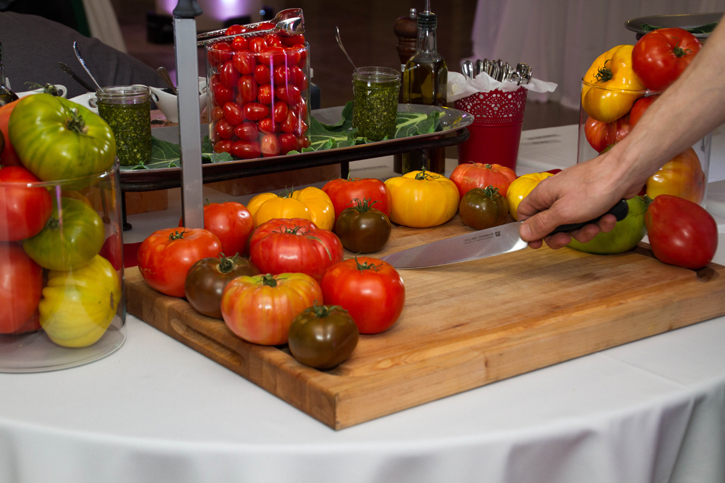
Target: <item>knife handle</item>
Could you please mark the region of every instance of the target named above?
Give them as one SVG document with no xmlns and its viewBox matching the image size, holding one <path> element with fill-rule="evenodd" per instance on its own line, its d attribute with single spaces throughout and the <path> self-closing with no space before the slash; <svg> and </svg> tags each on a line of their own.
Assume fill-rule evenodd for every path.
<svg viewBox="0 0 725 483">
<path fill-rule="evenodd" d="M 178 0 L 177 5 L 172 12 L 173 16 L 177 18 L 184 19 L 191 19 L 196 17 L 202 15 L 203 11 L 197 3 L 196 0 Z"/>
<path fill-rule="evenodd" d="M 614 214 L 618 222 L 625 219 L 630 209 L 626 200 L 622 199 L 605 213 L 602 216 L 606 214 Z M 555 228 L 550 234 L 551 235 L 562 232 L 571 232 L 579 229 L 588 224 L 596 223 L 601 217 L 601 216 L 586 222 L 561 225 Z"/>
</svg>

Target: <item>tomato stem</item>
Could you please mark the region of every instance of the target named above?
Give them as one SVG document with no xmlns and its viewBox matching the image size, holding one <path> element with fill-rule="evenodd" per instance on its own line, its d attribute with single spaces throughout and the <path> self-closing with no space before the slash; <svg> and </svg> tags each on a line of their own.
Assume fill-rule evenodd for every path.
<svg viewBox="0 0 725 483">
<path fill-rule="evenodd" d="M 360 213 L 366 212 L 372 209 L 373 205 L 380 200 L 371 201 L 373 200 L 370 198 L 366 198 L 362 200 L 358 199 L 359 198 L 355 198 L 351 201 L 356 205 L 351 208 L 357 209 Z"/>
<path fill-rule="evenodd" d="M 604 63 L 603 67 L 599 68 L 597 72 L 594 77 L 596 78 L 598 82 L 607 82 L 613 78 L 613 73 L 611 69 L 607 67 L 607 63 L 613 59 L 607 59 Z"/>
<path fill-rule="evenodd" d="M 272 274 L 267 274 L 262 277 L 262 281 L 263 285 L 269 286 L 272 287 L 276 287 L 277 283 Z"/>
<path fill-rule="evenodd" d="M 361 264 L 358 260 L 356 255 L 354 259 L 357 265 L 357 269 L 363 274 L 363 270 L 373 270 L 377 272 L 380 269 L 378 268 L 382 265 L 376 265 L 372 263 L 365 262 Z"/>
<path fill-rule="evenodd" d="M 422 180 L 435 179 L 441 177 L 438 175 L 433 175 L 428 172 L 425 167 L 422 167 L 421 170 L 415 177 L 416 180 Z"/>
<path fill-rule="evenodd" d="M 328 316 L 332 311 L 336 309 L 343 312 L 348 313 L 340 306 L 332 306 L 320 305 L 316 299 L 313 303 L 313 305 L 306 310 L 313 311 L 317 318 L 324 318 Z"/>
<path fill-rule="evenodd" d="M 221 274 L 226 274 L 232 271 L 235 265 L 239 258 L 238 253 L 231 257 L 225 257 L 224 253 L 220 253 L 220 261 L 218 265 L 218 269 Z"/>
<path fill-rule="evenodd" d="M 71 111 L 71 119 L 67 122 L 66 128 L 71 131 L 75 132 L 79 134 L 86 134 L 87 130 L 84 119 L 78 112 L 78 108 L 72 108 Z"/>
<path fill-rule="evenodd" d="M 185 230 L 184 230 L 180 232 L 176 230 L 174 232 L 169 235 L 169 239 L 172 240 L 174 240 L 183 239 L 186 232 Z"/>
<path fill-rule="evenodd" d="M 494 187 L 490 185 L 483 189 L 484 193 L 485 196 L 492 199 L 499 191 L 497 187 Z"/>
</svg>

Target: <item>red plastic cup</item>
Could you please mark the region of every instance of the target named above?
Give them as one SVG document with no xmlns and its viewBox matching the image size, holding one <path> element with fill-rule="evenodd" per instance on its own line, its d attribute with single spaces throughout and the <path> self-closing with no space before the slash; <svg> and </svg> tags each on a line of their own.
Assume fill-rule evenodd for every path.
<svg viewBox="0 0 725 483">
<path fill-rule="evenodd" d="M 480 92 L 455 101 L 455 108 L 473 114 L 475 121 L 468 128 L 470 135 L 468 140 L 458 146 L 458 163 L 462 164 L 470 161 L 489 164 L 499 164 L 515 170 L 521 134 L 527 95 L 528 90 L 522 87 L 512 92 L 503 92 L 499 90 L 495 90 L 488 92 Z"/>
</svg>

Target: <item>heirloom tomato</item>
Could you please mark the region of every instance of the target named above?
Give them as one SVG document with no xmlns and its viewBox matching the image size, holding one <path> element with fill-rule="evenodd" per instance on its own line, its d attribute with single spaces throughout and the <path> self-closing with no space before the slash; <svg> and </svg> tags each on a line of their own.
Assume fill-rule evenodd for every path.
<svg viewBox="0 0 725 483">
<path fill-rule="evenodd" d="M 631 111 L 629 115 L 629 122 L 632 129 L 639 121 L 639 120 L 649 107 L 659 96 L 659 94 L 653 95 L 644 97 L 637 100 L 633 106 Z"/>
<path fill-rule="evenodd" d="M 116 150 L 115 138 L 109 125 L 99 116 L 80 105 L 66 99 L 48 94 L 37 94 L 22 98 L 11 114 L 9 122 L 10 140 L 24 166 L 42 180 L 59 180 L 83 177 L 101 173 L 111 168 L 114 162 Z"/>
<path fill-rule="evenodd" d="M 99 340 L 114 318 L 121 298 L 121 282 L 118 274 L 111 264 L 101 256 L 95 256 L 89 263 L 79 269 L 68 271 L 60 271 L 50 270 L 47 285 L 43 290 L 43 298 L 39 304 L 40 322 L 43 328 L 52 341 L 61 346 L 78 348 L 90 346 Z"/>
<path fill-rule="evenodd" d="M 0 107 L 0 131 L 2 134 L 4 145 L 4 149 L 0 150 L 0 165 L 7 167 L 10 166 L 22 166 L 21 162 L 17 155 L 17 154 L 10 141 L 8 133 L 8 124 L 11 113 L 19 101 L 20 100 L 16 100 Z"/>
<path fill-rule="evenodd" d="M 42 329 L 40 322 L 40 315 L 37 309 L 30 318 L 24 323 L 14 332 L 11 334 L 17 335 L 24 334 L 32 332 L 36 332 Z"/>
<path fill-rule="evenodd" d="M 614 121 L 607 123 L 596 120 L 592 117 L 588 117 L 584 129 L 587 140 L 593 149 L 599 153 L 601 153 L 608 147 L 613 145 L 626 137 L 631 130 L 630 119 L 630 115 L 626 115 Z"/>
<path fill-rule="evenodd" d="M 55 201 L 50 217 L 44 228 L 35 236 L 23 241 L 23 247 L 27 254 L 45 269 L 65 271 L 79 268 L 87 263 L 99 253 L 104 243 L 105 237 L 105 230 L 102 219 L 89 204 L 78 199 L 66 197 L 60 197 L 60 210 Z"/>
<path fill-rule="evenodd" d="M 206 229 L 191 229 L 165 228 L 157 231 L 148 236 L 142 243 L 138 251 L 138 257 L 139 269 L 143 277 L 152 288 L 166 295 L 177 297 L 185 297 L 185 281 L 188 271 L 194 263 L 205 258 L 216 257 L 221 251 L 221 243 L 216 235 Z"/>
<path fill-rule="evenodd" d="M 223 256 L 206 258 L 196 262 L 188 271 L 185 282 L 185 295 L 191 306 L 198 312 L 212 318 L 222 319 L 221 310 L 221 300 L 224 289 L 229 282 L 238 276 L 253 276 L 259 273 L 256 267 L 248 260 L 237 255 L 230 257 Z"/>
<path fill-rule="evenodd" d="M 327 306 L 315 304 L 305 310 L 294 319 L 289 329 L 289 349 L 293 356 L 301 363 L 318 369 L 332 369 L 349 358 L 357 345 L 359 337 L 359 330 L 347 311 L 338 306 Z"/>
<path fill-rule="evenodd" d="M 222 315 L 226 324 L 235 335 L 249 342 L 265 345 L 278 345 L 287 343 L 290 326 L 297 315 L 323 297 L 319 284 L 311 277 L 302 273 L 286 273 L 273 276 L 269 274 L 250 277 L 237 277 L 228 284 L 223 293 L 221 307 Z"/>
<path fill-rule="evenodd" d="M 0 307 L 0 334 L 9 334 L 17 332 L 35 312 L 41 299 L 41 293 L 43 286 L 42 268 L 26 255 L 22 248 L 14 243 L 0 243 Z"/>
<path fill-rule="evenodd" d="M 0 241 L 16 241 L 32 237 L 41 231 L 50 217 L 52 206 L 50 194 L 45 187 L 38 186 L 34 187 L 28 187 L 28 183 L 36 183 L 40 180 L 23 167 L 18 166 L 0 167 Z"/>
<path fill-rule="evenodd" d="M 507 199 L 501 196 L 497 188 L 489 187 L 483 188 L 474 188 L 468 191 L 462 198 L 459 206 L 459 210 L 463 223 L 476 230 L 481 230 L 492 227 L 501 225 L 505 222 L 509 212 Z"/>
<path fill-rule="evenodd" d="M 368 257 L 358 257 L 340 262 L 329 268 L 322 280 L 321 285 L 325 304 L 339 306 L 348 311 L 362 334 L 375 334 L 386 330 L 396 322 L 402 312 L 405 302 L 405 287 L 402 279 L 396 270 L 385 261 Z"/>
<path fill-rule="evenodd" d="M 327 230 L 332 230 L 335 220 L 335 211 L 332 202 L 325 192 L 315 187 L 308 187 L 303 189 L 285 193 L 281 196 L 271 193 L 265 193 L 258 195 L 251 199 L 247 206 L 254 219 L 256 227 L 274 218 L 301 218 L 313 221 L 317 227 Z"/>
<path fill-rule="evenodd" d="M 354 199 L 363 200 L 370 200 L 369 205 L 382 212 L 389 217 L 391 213 L 392 205 L 392 198 L 390 192 L 385 184 L 380 180 L 372 178 L 338 178 L 330 181 L 325 184 L 322 189 L 329 197 L 333 205 L 336 219 L 340 216 L 344 209 L 355 206 Z"/>
<path fill-rule="evenodd" d="M 245 206 L 237 202 L 211 203 L 207 200 L 204 206 L 204 228 L 217 236 L 221 243 L 221 252 L 231 257 L 237 254 L 243 255 L 246 251 L 247 246 L 247 242 L 254 228 L 254 222 L 252 216 Z M 177 226 L 182 227 L 182 219 Z"/>
<path fill-rule="evenodd" d="M 701 43 L 692 33 L 680 28 L 661 28 L 648 33 L 641 37 L 632 50 L 632 67 L 636 75 L 648 89 L 663 90 L 670 86 L 677 79 L 698 53 L 702 47 Z"/>
<path fill-rule="evenodd" d="M 518 204 L 535 188 L 538 183 L 552 175 L 553 174 L 546 172 L 541 173 L 532 173 L 523 175 L 516 179 L 510 186 L 506 196 L 509 206 L 509 211 L 512 217 L 516 220 L 518 220 L 517 213 Z"/>
<path fill-rule="evenodd" d="M 718 246 L 718 229 L 717 224 L 711 215 L 703 208 L 695 203 L 679 197 L 663 194 L 654 199 L 649 206 L 645 216 L 645 222 L 652 251 L 656 258 L 662 262 L 690 269 L 699 269 L 708 264 L 713 258 Z"/>
<path fill-rule="evenodd" d="M 632 69 L 632 45 L 620 45 L 600 55 L 594 62 L 584 76 L 581 98 L 582 106 L 588 115 L 601 122 L 613 122 L 628 113 L 636 100 L 644 95 L 644 86 Z"/>
<path fill-rule="evenodd" d="M 489 186 L 497 188 L 499 193 L 505 197 L 509 186 L 517 177 L 515 172 L 510 168 L 496 164 L 470 163 L 460 164 L 452 171 L 450 179 L 457 185 L 461 198 L 471 189 L 476 188 L 485 188 Z"/>
<path fill-rule="evenodd" d="M 437 226 L 449 221 L 457 212 L 460 199 L 458 188 L 451 180 L 441 175 L 423 170 L 410 172 L 400 177 L 394 177 L 384 181 L 392 196 L 392 209 L 390 220 L 397 224 L 416 228 Z"/>
<path fill-rule="evenodd" d="M 378 251 L 383 248 L 390 238 L 392 228 L 389 218 L 382 212 L 378 210 L 370 203 L 370 199 L 360 200 L 355 198 L 355 206 L 343 210 L 335 224 L 335 231 L 344 247 L 352 252 L 361 253 L 370 253 Z"/>
<path fill-rule="evenodd" d="M 666 194 L 676 196 L 689 200 L 695 203 L 699 203 L 703 200 L 706 184 L 706 177 L 696 153 L 691 147 L 670 160 L 648 179 L 646 185 L 646 194 L 653 199 L 659 195 Z"/>
<path fill-rule="evenodd" d="M 250 240 L 250 260 L 263 273 L 270 273 L 274 274 L 291 272 L 308 274 L 317 280 L 321 279 L 327 268 L 343 259 L 343 247 L 338 237 L 331 231 L 318 228 L 313 222 L 303 219 L 274 219 L 260 225 L 254 232 Z"/>
<path fill-rule="evenodd" d="M 597 254 L 613 254 L 620 253 L 633 249 L 644 238 L 646 231 L 644 220 L 645 213 L 647 209 L 647 203 L 644 197 L 638 196 L 627 200 L 629 210 L 625 219 L 618 221 L 613 229 L 607 233 L 602 232 L 598 233 L 592 240 L 586 243 L 582 243 L 572 238 L 572 240 L 567 246 L 583 252 Z"/>
</svg>

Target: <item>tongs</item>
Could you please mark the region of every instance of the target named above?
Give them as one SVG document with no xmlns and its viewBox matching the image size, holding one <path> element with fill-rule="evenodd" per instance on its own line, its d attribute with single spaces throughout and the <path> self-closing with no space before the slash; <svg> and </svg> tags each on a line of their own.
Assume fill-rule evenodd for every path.
<svg viewBox="0 0 725 483">
<path fill-rule="evenodd" d="M 213 43 L 231 40 L 237 37 L 254 37 L 274 33 L 287 36 L 304 33 L 304 18 L 302 9 L 298 8 L 292 8 L 280 11 L 273 19 L 266 21 L 244 25 L 245 28 L 250 29 L 256 28 L 263 24 L 273 24 L 274 28 L 261 30 L 255 30 L 233 35 L 225 35 L 227 28 L 202 33 L 197 35 L 197 46 L 204 46 L 208 44 Z"/>
</svg>

